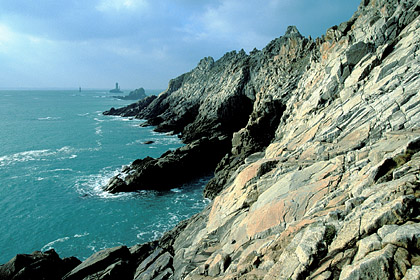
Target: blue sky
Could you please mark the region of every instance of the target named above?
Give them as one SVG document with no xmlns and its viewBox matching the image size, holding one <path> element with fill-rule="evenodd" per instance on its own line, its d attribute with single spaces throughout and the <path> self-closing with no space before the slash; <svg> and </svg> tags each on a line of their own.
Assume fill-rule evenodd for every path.
<svg viewBox="0 0 420 280">
<path fill-rule="evenodd" d="M 159 0 L 0 0 L 0 88 L 37 87 L 88 88 L 112 88 L 118 80 L 122 89 L 133 89 L 139 87 L 161 89 L 166 88 L 169 80 L 195 67 L 200 59 L 206 56 L 211 56 L 218 60 L 227 51 L 243 49 L 248 52 L 255 48 L 261 49 L 273 39 L 283 35 L 288 25 L 295 25 L 304 36 L 318 37 L 325 33 L 326 29 L 349 19 L 356 10 L 360 0 L 268 0 L 264 1 L 252 0 Z"/>
</svg>

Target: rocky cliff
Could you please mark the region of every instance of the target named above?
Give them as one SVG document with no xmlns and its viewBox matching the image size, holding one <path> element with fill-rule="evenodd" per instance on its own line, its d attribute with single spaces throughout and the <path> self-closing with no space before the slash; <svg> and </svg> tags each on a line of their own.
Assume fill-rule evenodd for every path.
<svg viewBox="0 0 420 280">
<path fill-rule="evenodd" d="M 145 183 L 150 173 L 171 172 L 178 161 L 184 167 L 172 177 L 189 178 L 189 169 L 199 173 L 215 167 L 215 175 L 206 187 L 205 195 L 213 200 L 203 211 L 183 222 L 159 240 L 129 248 L 123 246 L 99 252 L 66 274 L 66 279 L 198 279 L 420 279 L 420 26 L 420 2 L 408 0 L 363 0 L 351 19 L 327 30 L 326 35 L 315 40 L 301 36 L 295 27 L 289 27 L 285 35 L 272 41 L 262 50 L 254 50 L 248 56 L 244 51 L 228 53 L 216 62 L 211 58 L 203 59 L 195 69 L 171 81 L 167 90 L 147 104 L 137 104 L 112 112 L 146 119 L 160 131 L 179 133 L 186 145 L 179 150 L 166 153 L 160 158 L 138 160 L 107 186 L 112 191 L 122 191 L 163 186 Z"/>
</svg>

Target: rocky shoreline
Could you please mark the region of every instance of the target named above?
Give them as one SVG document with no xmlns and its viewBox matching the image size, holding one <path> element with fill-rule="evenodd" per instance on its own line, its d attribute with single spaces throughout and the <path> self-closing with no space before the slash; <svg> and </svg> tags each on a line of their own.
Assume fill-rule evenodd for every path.
<svg viewBox="0 0 420 280">
<path fill-rule="evenodd" d="M 203 193 L 213 201 L 201 212 L 181 223 L 158 240 L 128 248 L 124 246 L 102 250 L 81 263 L 74 259 L 60 259 L 54 251 L 35 252 L 31 255 L 19 255 L 0 267 L 0 279 L 82 279 L 386 279 L 420 279 L 420 2 L 407 0 L 363 0 L 351 19 L 327 30 L 326 35 L 315 40 L 303 37 L 295 27 L 289 27 L 285 35 L 272 41 L 262 50 L 231 52 L 216 61 L 209 57 L 202 60 L 195 69 L 170 81 L 168 89 L 156 97 L 149 97 L 124 108 L 110 110 L 106 114 L 129 116 L 147 120 L 146 125 L 154 125 L 157 131 L 179 134 L 186 146 L 166 153 L 157 159 L 148 158 L 135 161 L 105 187 L 111 192 L 166 188 L 168 181 L 176 184 L 213 170 L 214 174 Z M 171 174 L 159 181 L 151 182 L 150 178 L 159 174 Z"/>
</svg>

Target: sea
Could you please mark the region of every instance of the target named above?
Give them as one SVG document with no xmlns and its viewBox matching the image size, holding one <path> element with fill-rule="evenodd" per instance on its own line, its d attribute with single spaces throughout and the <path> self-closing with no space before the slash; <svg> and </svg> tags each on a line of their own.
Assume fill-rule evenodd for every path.
<svg viewBox="0 0 420 280">
<path fill-rule="evenodd" d="M 203 178 L 180 187 L 174 187 L 165 192 L 143 191 L 113 195 L 103 191 L 102 187 L 124 166 L 139 158 L 148 156 L 157 157 L 168 150 L 175 149 L 183 145 L 177 136 L 153 132 L 153 127 L 141 127 L 142 120 L 113 116 L 104 116 L 102 112 L 113 107 L 121 107 L 134 102 L 115 99 L 106 90 L 76 90 L 0 90 L 0 264 L 5 263 L 17 254 L 29 254 L 36 250 L 45 251 L 53 248 L 62 258 L 74 256 L 82 261 L 97 251 L 121 245 L 131 246 L 156 239 L 179 222 L 202 210 L 209 202 L 201 195 L 208 178 Z M 159 93 L 146 90 L 146 94 Z M 147 146 L 144 141 L 154 141 Z"/>
</svg>

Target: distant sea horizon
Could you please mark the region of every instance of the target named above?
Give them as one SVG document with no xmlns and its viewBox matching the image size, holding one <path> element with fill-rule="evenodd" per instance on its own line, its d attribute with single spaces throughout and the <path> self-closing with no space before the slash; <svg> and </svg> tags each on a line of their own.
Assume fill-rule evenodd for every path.
<svg viewBox="0 0 420 280">
<path fill-rule="evenodd" d="M 79 86 L 77 87 L 22 87 L 6 87 L 0 86 L 0 91 L 10 90 L 13 91 L 70 91 L 74 90 L 75 91 L 79 91 Z M 108 91 L 112 89 L 114 88 L 111 85 L 109 88 L 95 87 L 89 87 L 83 88 L 85 87 L 80 86 L 81 90 L 88 91 Z M 152 89 L 147 89 L 143 87 L 145 90 L 146 95 L 149 95 L 158 94 L 166 90 L 167 89 L 160 89 L 156 88 Z M 131 91 L 133 91 L 139 88 L 141 88 L 141 86 L 140 86 L 136 88 L 127 88 L 121 87 L 122 92 L 127 94 Z"/>
<path fill-rule="evenodd" d="M 77 88 L 69 90 L 16 89 L 12 90 L 0 89 L 0 209 L 2 216 L 0 227 L 0 265 L 6 262 L 18 254 L 29 254 L 36 250 L 44 251 L 54 248 L 61 257 L 74 256 L 83 260 L 99 250 L 120 245 L 130 246 L 156 239 L 179 222 L 202 210 L 209 203 L 201 194 L 208 177 L 180 187 L 174 187 L 168 192 L 145 191 L 112 195 L 103 191 L 101 187 L 124 166 L 139 158 L 159 156 L 170 149 L 175 149 L 183 145 L 178 136 L 154 132 L 152 127 L 140 127 L 142 120 L 112 116 L 105 116 L 101 113 L 113 107 L 120 107 L 136 102 L 114 99 L 107 89 L 81 91 Z M 146 94 L 157 94 L 161 92 L 152 92 L 146 89 Z M 154 141 L 146 146 L 145 141 Z M 122 95 L 130 93 L 125 91 Z"/>
</svg>

